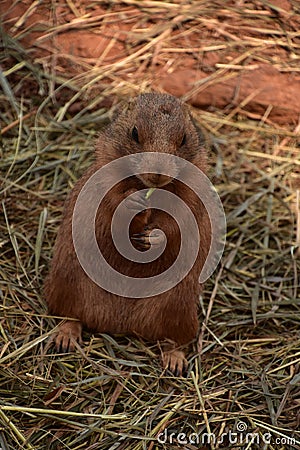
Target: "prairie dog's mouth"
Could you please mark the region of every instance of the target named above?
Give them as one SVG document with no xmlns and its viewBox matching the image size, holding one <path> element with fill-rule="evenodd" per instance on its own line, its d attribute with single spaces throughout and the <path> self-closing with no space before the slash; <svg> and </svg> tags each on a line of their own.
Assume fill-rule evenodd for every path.
<svg viewBox="0 0 300 450">
<path fill-rule="evenodd" d="M 147 173 L 143 174 L 137 174 L 138 178 L 142 181 L 145 186 L 149 188 L 157 188 L 165 186 L 173 181 L 174 178 L 163 174 L 155 173 Z"/>
</svg>

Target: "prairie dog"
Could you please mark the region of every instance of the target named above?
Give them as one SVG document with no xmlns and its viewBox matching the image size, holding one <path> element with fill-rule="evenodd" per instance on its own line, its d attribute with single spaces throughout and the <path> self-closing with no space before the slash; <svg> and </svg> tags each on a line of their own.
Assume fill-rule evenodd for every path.
<svg viewBox="0 0 300 450">
<path fill-rule="evenodd" d="M 116 334 L 130 334 L 140 336 L 147 340 L 161 342 L 163 350 L 162 359 L 163 366 L 178 374 L 182 374 L 186 366 L 186 359 L 182 348 L 196 337 L 198 329 L 197 307 L 201 286 L 197 280 L 210 246 L 211 230 L 210 222 L 204 206 L 193 191 L 175 178 L 179 172 L 186 169 L 171 160 L 170 165 L 171 177 L 160 173 L 162 154 L 174 155 L 192 163 L 202 171 L 206 172 L 207 158 L 203 136 L 193 120 L 187 106 L 175 97 L 166 94 L 151 93 L 140 95 L 118 110 L 111 123 L 99 136 L 95 150 L 95 160 L 89 169 L 77 182 L 66 201 L 62 222 L 58 233 L 50 272 L 45 282 L 45 295 L 50 314 L 78 319 L 78 321 L 67 321 L 61 325 L 55 339 L 56 347 L 65 351 L 74 350 L 74 340 L 81 342 L 82 327 L 92 331 Z M 129 298 L 114 294 L 100 287 L 89 278 L 78 261 L 72 239 L 72 216 L 76 201 L 84 185 L 96 171 L 111 162 L 126 155 L 135 155 L 132 163 L 138 174 L 125 179 L 109 190 L 97 213 L 95 221 L 95 232 L 98 244 L 105 258 L 112 267 L 130 277 L 151 277 L 166 270 L 175 260 L 180 248 L 181 236 L 175 221 L 165 212 L 151 207 L 152 196 L 147 199 L 141 195 L 134 200 L 128 195 L 146 188 L 159 188 L 176 195 L 188 206 L 194 215 L 200 233 L 200 245 L 195 263 L 190 271 L 180 283 L 163 293 L 145 298 Z M 131 212 L 141 205 L 145 210 L 135 215 L 129 227 L 129 235 L 133 245 L 139 251 L 144 252 L 149 248 L 150 234 L 154 228 L 164 231 L 167 241 L 166 246 L 161 256 L 154 261 L 144 264 L 128 260 L 117 251 L 111 237 L 111 221 L 115 210 L 123 200 L 126 208 Z M 143 152 L 151 152 L 151 158 L 144 156 Z M 85 217 L 81 217 L 83 229 L 85 225 Z M 90 205 L 86 202 L 87 211 Z"/>
</svg>

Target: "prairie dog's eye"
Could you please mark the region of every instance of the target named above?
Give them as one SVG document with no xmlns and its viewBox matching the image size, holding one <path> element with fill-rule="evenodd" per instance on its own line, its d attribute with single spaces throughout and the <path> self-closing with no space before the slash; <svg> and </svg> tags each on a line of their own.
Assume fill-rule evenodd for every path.
<svg viewBox="0 0 300 450">
<path fill-rule="evenodd" d="M 131 135 L 133 139 L 136 143 L 139 143 L 139 139 L 138 130 L 136 126 L 134 126 L 132 130 Z"/>
<path fill-rule="evenodd" d="M 185 132 L 182 138 L 182 140 L 180 146 L 181 146 L 185 145 L 186 141 L 186 135 Z"/>
</svg>

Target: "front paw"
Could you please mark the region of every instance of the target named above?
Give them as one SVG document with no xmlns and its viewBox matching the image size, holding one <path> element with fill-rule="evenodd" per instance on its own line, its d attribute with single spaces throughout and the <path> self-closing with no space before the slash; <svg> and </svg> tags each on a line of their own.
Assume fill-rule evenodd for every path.
<svg viewBox="0 0 300 450">
<path fill-rule="evenodd" d="M 124 201 L 126 208 L 137 213 L 141 212 L 148 209 L 150 204 L 149 200 L 147 199 L 146 198 L 145 193 L 146 192 L 142 191 L 131 190 L 127 192 L 127 196 Z"/>
</svg>

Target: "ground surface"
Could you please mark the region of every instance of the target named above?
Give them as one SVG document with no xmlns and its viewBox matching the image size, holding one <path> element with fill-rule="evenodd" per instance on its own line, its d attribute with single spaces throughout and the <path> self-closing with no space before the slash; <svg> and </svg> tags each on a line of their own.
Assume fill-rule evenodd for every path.
<svg viewBox="0 0 300 450">
<path fill-rule="evenodd" d="M 2 91 L 0 95 L 1 144 L 0 295 L 0 449 L 115 449 L 198 448 L 281 449 L 300 448 L 300 393 L 299 286 L 300 200 L 299 111 L 300 10 L 298 1 L 215 1 L 165 2 L 128 0 L 123 2 L 62 2 L 57 5 L 44 2 L 1 2 L 2 36 L 0 60 Z M 210 175 L 221 197 L 227 217 L 228 231 L 226 247 L 221 266 L 206 286 L 204 298 L 200 303 L 201 355 L 194 342 L 189 351 L 189 370 L 186 378 L 175 378 L 160 369 L 158 347 L 136 339 L 84 334 L 84 347 L 72 355 L 58 355 L 46 348 L 56 320 L 48 317 L 41 289 L 49 264 L 65 197 L 91 160 L 95 135 L 108 120 L 107 109 L 121 99 L 151 88 L 181 96 L 194 106 L 193 113 L 214 139 Z"/>
</svg>

